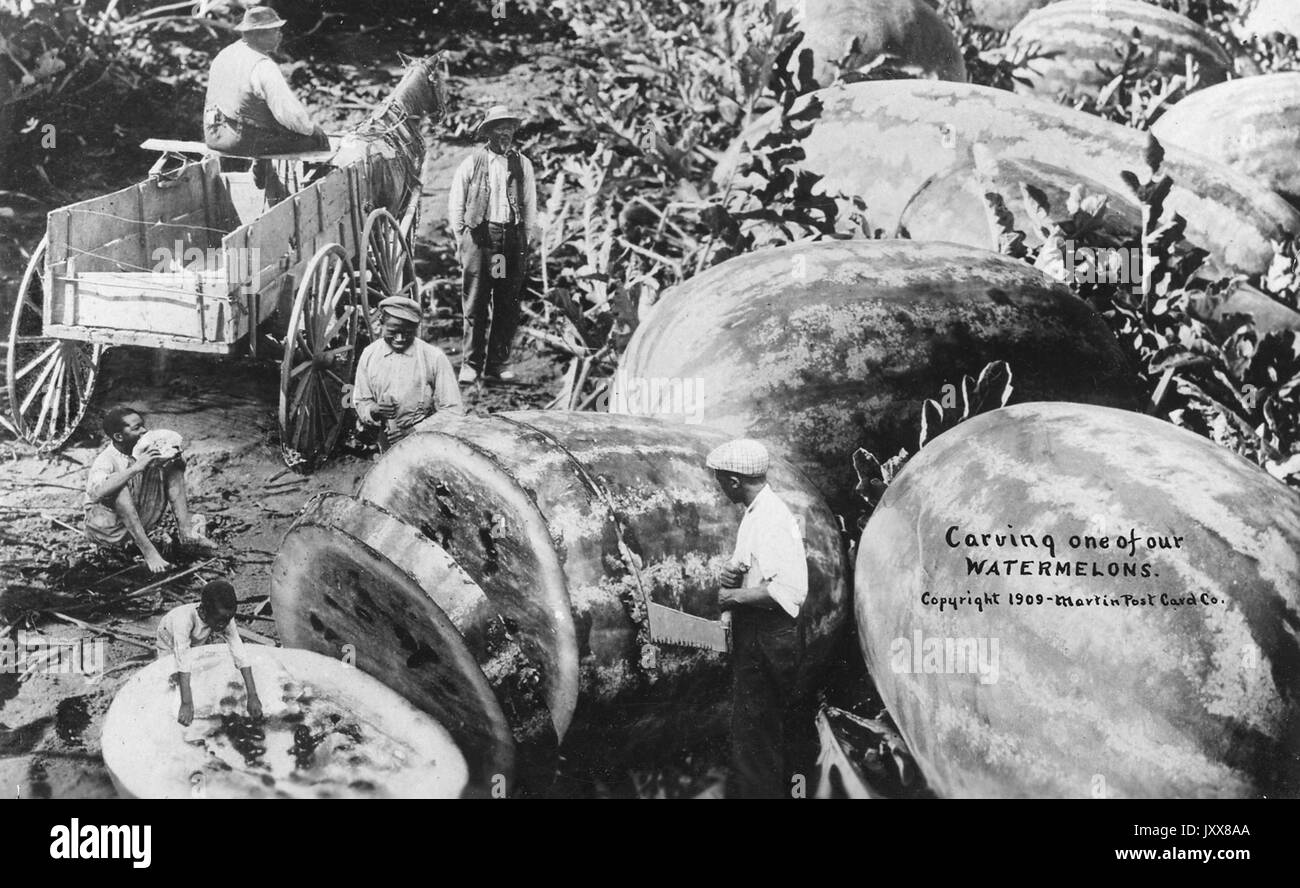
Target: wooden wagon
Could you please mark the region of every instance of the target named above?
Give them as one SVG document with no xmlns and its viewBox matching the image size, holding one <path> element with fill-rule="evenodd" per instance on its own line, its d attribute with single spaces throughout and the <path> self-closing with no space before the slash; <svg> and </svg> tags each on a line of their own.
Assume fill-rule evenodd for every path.
<svg viewBox="0 0 1300 888">
<path fill-rule="evenodd" d="M 283 456 L 291 468 L 310 469 L 328 457 L 346 423 L 348 394 L 357 357 L 371 335 L 376 302 L 390 295 L 419 296 L 409 242 L 418 206 L 424 143 L 420 127 L 425 115 L 440 117 L 446 106 L 445 71 L 439 56 L 411 63 L 397 89 L 360 128 L 332 143 L 329 151 L 271 157 L 270 183 L 282 185 L 283 200 L 254 182 L 254 160 L 215 154 L 199 143 L 149 141 L 143 146 L 163 152 L 146 180 L 113 193 L 57 209 L 48 215 L 47 234 L 32 256 L 20 286 L 10 326 L 6 368 L 9 404 L 16 430 L 43 451 L 58 448 L 72 436 L 92 399 L 103 350 L 119 344 L 225 355 L 243 352 L 280 361 L 279 423 Z"/>
</svg>

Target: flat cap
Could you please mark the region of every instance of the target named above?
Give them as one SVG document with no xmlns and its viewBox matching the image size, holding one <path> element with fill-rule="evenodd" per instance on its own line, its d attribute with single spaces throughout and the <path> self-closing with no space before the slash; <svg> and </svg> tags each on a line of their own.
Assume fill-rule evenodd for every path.
<svg viewBox="0 0 1300 888">
<path fill-rule="evenodd" d="M 393 296 L 383 300 L 378 304 L 381 311 L 394 317 L 415 323 L 419 323 L 422 319 L 422 310 L 418 302 L 407 297 Z"/>
<path fill-rule="evenodd" d="M 769 467 L 769 455 L 764 445 L 754 439 L 736 439 L 721 445 L 710 452 L 707 457 L 706 464 L 709 469 L 731 472 L 742 475 L 752 476 L 765 474 Z"/>
</svg>

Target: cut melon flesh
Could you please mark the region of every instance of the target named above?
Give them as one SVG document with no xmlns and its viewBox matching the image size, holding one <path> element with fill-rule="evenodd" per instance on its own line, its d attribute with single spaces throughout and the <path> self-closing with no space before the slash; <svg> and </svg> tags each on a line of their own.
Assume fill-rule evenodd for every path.
<svg viewBox="0 0 1300 888">
<path fill-rule="evenodd" d="M 342 662 L 309 651 L 252 646 L 246 649 L 264 711 L 264 754 L 248 759 L 231 744 L 230 720 L 247 716 L 244 682 L 224 643 L 194 648 L 191 679 L 195 718 L 188 728 L 177 723 L 180 694 L 171 677 L 176 664 L 169 655 L 142 669 L 119 690 L 105 718 L 102 741 L 103 757 L 121 796 L 141 798 L 251 798 L 458 798 L 468 783 L 467 763 L 446 729 L 377 680 Z M 313 751 L 294 756 L 295 729 L 310 730 Z"/>
<path fill-rule="evenodd" d="M 357 668 L 377 678 L 446 727 L 466 755 L 474 782 L 513 777 L 515 751 L 509 723 L 480 666 L 499 655 L 481 630 L 496 616 L 483 593 L 439 546 L 380 508 L 336 493 L 313 498 L 285 537 L 272 570 L 272 600 L 282 643 L 339 658 L 351 650 Z"/>
</svg>

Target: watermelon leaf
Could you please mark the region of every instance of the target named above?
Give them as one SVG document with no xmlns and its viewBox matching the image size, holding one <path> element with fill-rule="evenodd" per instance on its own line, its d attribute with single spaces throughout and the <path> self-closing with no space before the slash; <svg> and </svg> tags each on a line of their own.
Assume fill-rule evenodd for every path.
<svg viewBox="0 0 1300 888">
<path fill-rule="evenodd" d="M 918 448 L 924 447 L 927 442 L 943 432 L 943 410 L 940 404 L 933 400 L 928 399 L 923 403 L 921 428 L 919 439 Z"/>
<path fill-rule="evenodd" d="M 1145 154 L 1145 160 L 1148 167 L 1151 171 L 1153 175 L 1158 172 L 1163 162 L 1165 155 L 1165 151 L 1157 138 L 1148 132 L 1148 139 Z"/>
</svg>

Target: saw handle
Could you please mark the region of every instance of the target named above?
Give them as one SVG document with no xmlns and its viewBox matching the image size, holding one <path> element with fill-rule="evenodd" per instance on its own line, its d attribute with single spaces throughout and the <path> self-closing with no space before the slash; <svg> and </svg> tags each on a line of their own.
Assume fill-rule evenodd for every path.
<svg viewBox="0 0 1300 888">
<path fill-rule="evenodd" d="M 732 623 L 734 614 L 732 610 L 728 609 L 721 612 L 720 620 L 725 634 L 727 652 L 731 653 L 733 649 Z M 738 570 L 747 572 L 750 566 L 733 559 L 729 561 L 727 566 Z M 743 580 L 741 584 L 743 587 Z"/>
</svg>

